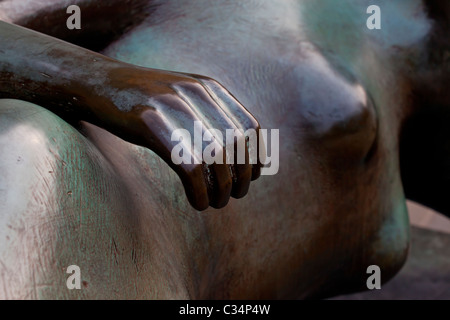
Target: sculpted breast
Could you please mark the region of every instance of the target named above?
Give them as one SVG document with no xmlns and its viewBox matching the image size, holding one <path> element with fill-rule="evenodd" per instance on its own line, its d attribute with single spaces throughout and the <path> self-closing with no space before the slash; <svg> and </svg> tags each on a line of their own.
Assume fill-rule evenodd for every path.
<svg viewBox="0 0 450 320">
<path fill-rule="evenodd" d="M 335 68 L 322 56 L 318 52 L 314 52 L 303 61 L 295 66 L 293 75 L 297 84 L 295 94 L 297 106 L 294 113 L 295 119 L 305 140 L 333 158 L 337 157 L 343 157 L 350 162 L 362 160 L 366 157 L 374 143 L 377 131 L 377 118 L 375 108 L 369 94 L 362 85 L 344 68 Z"/>
</svg>

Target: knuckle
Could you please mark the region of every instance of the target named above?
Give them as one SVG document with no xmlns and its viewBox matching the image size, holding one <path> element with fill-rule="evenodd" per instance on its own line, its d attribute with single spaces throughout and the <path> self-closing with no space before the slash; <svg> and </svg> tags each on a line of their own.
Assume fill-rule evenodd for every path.
<svg viewBox="0 0 450 320">
<path fill-rule="evenodd" d="M 180 81 L 174 82 L 176 83 L 171 84 L 171 88 L 178 93 L 181 91 L 181 92 L 190 91 L 195 93 L 196 92 L 202 92 L 205 90 L 202 84 L 199 80 L 191 78 L 187 78 Z"/>
<path fill-rule="evenodd" d="M 139 125 L 144 125 L 148 127 L 161 123 L 162 119 L 160 112 L 155 108 L 143 106 L 137 110 L 136 109 L 135 115 L 137 119 Z"/>
</svg>

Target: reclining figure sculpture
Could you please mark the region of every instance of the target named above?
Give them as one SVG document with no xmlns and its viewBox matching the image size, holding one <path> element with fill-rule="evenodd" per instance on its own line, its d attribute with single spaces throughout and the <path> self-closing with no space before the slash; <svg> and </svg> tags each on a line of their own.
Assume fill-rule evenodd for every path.
<svg viewBox="0 0 450 320">
<path fill-rule="evenodd" d="M 32 1 L 0 0 L 0 229 L 0 298 L 265 298 L 319 298 L 366 289 L 367 266 L 379 265 L 384 283 L 397 273 L 407 257 L 409 224 L 405 202 L 406 196 L 449 215 L 450 209 L 445 197 L 448 190 L 449 92 L 446 87 L 450 82 L 449 2 L 445 1 L 376 1 L 382 12 L 382 29 L 368 30 L 366 8 L 374 2 L 350 0 L 216 1 L 201 0 L 69 1 L 38 0 Z M 245 163 L 237 165 L 173 164 L 171 157 L 173 128 L 184 128 L 191 132 L 196 119 L 213 129 L 279 129 L 279 172 L 273 176 L 260 176 L 261 163 Z M 67 30 L 67 6 L 77 4 L 82 12 L 82 30 Z M 66 268 L 72 264 L 81 267 L 82 290 L 68 290 Z"/>
</svg>

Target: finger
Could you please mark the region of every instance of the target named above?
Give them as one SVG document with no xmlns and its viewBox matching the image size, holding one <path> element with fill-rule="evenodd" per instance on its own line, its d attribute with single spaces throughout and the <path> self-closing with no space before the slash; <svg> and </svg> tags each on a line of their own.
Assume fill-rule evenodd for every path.
<svg viewBox="0 0 450 320">
<path fill-rule="evenodd" d="M 215 163 L 211 165 L 206 165 L 207 170 L 210 170 L 211 174 L 210 182 L 212 180 L 209 197 L 210 201 L 209 203 L 211 207 L 218 209 L 224 207 L 228 202 L 230 198 L 232 189 L 232 184 L 231 173 L 228 165 Z"/>
<path fill-rule="evenodd" d="M 207 182 L 205 178 L 205 169 L 204 165 L 200 164 L 182 164 L 173 169 L 180 176 L 189 202 L 196 210 L 201 211 L 205 210 L 209 207 L 210 203 Z"/>
<path fill-rule="evenodd" d="M 252 174 L 252 167 L 249 161 L 249 155 L 247 147 L 247 142 L 242 129 L 237 127 L 235 123 L 240 123 L 237 121 L 233 121 L 232 116 L 226 114 L 209 93 L 204 86 L 198 83 L 189 83 L 189 82 L 174 86 L 174 88 L 182 99 L 193 108 L 195 113 L 207 124 L 209 128 L 222 128 L 222 141 L 225 152 L 233 151 L 234 159 L 229 157 L 227 159 L 232 160 L 227 162 L 232 165 L 233 178 L 231 195 L 236 198 L 240 198 L 247 194 L 251 180 Z M 233 134 L 230 146 L 226 146 L 229 142 L 229 137 L 225 129 L 231 129 Z M 220 166 L 213 166 L 225 174 L 226 170 Z M 243 159 L 239 159 L 239 154 Z M 216 189 L 221 186 L 215 186 Z"/>
<path fill-rule="evenodd" d="M 179 83 L 171 86 L 181 99 L 182 99 L 192 108 L 192 112 L 209 128 L 215 128 L 220 129 L 224 134 L 226 129 L 232 129 L 234 130 L 238 128 L 230 115 L 224 112 L 221 107 L 210 95 L 204 86 L 197 81 L 193 82 L 185 81 L 187 82 Z"/>
<path fill-rule="evenodd" d="M 150 109 L 141 114 L 144 126 L 142 132 L 145 132 L 144 139 L 151 145 L 151 149 L 157 153 L 177 174 L 180 178 L 184 187 L 186 195 L 191 205 L 196 209 L 201 211 L 207 209 L 209 205 L 209 201 L 207 179 L 205 176 L 203 165 L 195 163 L 201 162 L 194 153 L 190 141 L 183 141 L 179 142 L 171 140 L 172 134 L 177 125 L 175 121 L 164 116 L 156 110 Z M 186 157 L 190 159 L 188 163 L 175 164 L 172 160 L 172 151 L 176 144 L 181 144 L 183 148 L 183 152 L 187 153 Z M 189 118 L 189 115 L 184 116 Z"/>
<path fill-rule="evenodd" d="M 250 185 L 252 177 L 252 165 L 249 164 L 249 155 L 248 150 L 245 146 L 246 140 L 245 136 L 241 135 L 240 137 L 236 138 L 234 148 L 235 149 L 234 156 L 235 156 L 234 163 L 235 176 L 238 177 L 239 181 L 233 185 L 231 196 L 238 199 L 244 197 L 248 192 Z M 239 152 L 244 152 L 244 157 L 243 162 L 239 157 Z"/>
<path fill-rule="evenodd" d="M 260 153 L 259 148 L 264 148 L 264 143 L 259 137 L 260 126 L 257 120 L 222 86 L 216 80 L 201 76 L 195 76 L 204 86 L 210 95 L 234 123 L 236 127 L 245 132 L 250 129 L 253 129 L 256 134 L 254 139 L 249 139 L 247 142 L 247 146 L 250 156 L 250 162 L 252 165 L 252 180 L 257 179 L 260 175 L 263 166 L 262 162 L 266 160 L 260 158 L 265 152 Z"/>
<path fill-rule="evenodd" d="M 208 108 L 213 109 L 216 104 L 212 101 L 205 101 L 208 96 L 204 89 L 199 85 L 201 92 L 188 92 L 186 88 L 177 87 L 178 99 L 167 101 L 167 98 L 160 99 L 158 103 L 170 104 L 170 108 L 180 109 L 189 114 L 195 120 L 202 120 L 201 132 L 197 132 L 197 135 L 201 135 L 202 144 L 199 157 L 202 158 L 203 152 L 207 147 L 211 148 L 218 153 L 218 157 L 222 160 L 217 163 L 209 162 L 205 172 L 208 172 L 207 182 L 210 205 L 215 208 L 220 208 L 227 204 L 231 193 L 232 183 L 231 171 L 223 159 L 226 149 L 223 140 L 223 133 L 221 137 L 211 136 L 210 143 L 203 139 L 208 128 L 215 127 L 234 127 L 233 123 L 225 119 L 227 116 L 217 114 L 213 117 L 205 111 Z M 186 128 L 194 126 L 194 122 L 191 118 L 191 125 L 187 126 L 185 121 L 184 124 Z M 206 115 L 211 119 L 205 119 Z"/>
<path fill-rule="evenodd" d="M 218 100 L 224 102 L 220 104 L 221 109 L 232 119 L 236 119 L 235 125 L 240 128 L 245 129 L 253 128 L 255 129 L 259 127 L 259 123 L 247 109 L 243 105 L 238 102 L 236 98 L 219 83 L 217 81 L 210 78 L 198 75 L 191 75 L 193 78 L 198 80 L 207 90 L 210 95 L 214 98 L 218 98 Z"/>
<path fill-rule="evenodd" d="M 214 134 L 218 133 L 214 131 L 207 131 L 204 136 L 205 142 L 203 157 L 203 161 L 205 162 L 205 166 L 210 177 L 209 181 L 210 183 L 209 192 L 210 205 L 215 208 L 220 208 L 224 206 L 228 203 L 231 194 L 232 186 L 232 172 L 229 165 L 226 164 L 226 156 L 225 149 L 222 142 L 222 139 L 218 139 Z"/>
</svg>

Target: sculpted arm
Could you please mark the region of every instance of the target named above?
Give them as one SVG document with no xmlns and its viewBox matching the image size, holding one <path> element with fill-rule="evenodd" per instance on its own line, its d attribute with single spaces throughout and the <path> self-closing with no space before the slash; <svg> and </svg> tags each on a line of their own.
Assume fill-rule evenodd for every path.
<svg viewBox="0 0 450 320">
<path fill-rule="evenodd" d="M 190 152 L 191 163 L 174 164 L 171 158 L 171 149 L 178 143 L 171 140 L 174 129 L 182 128 L 193 134 L 195 121 L 202 121 L 204 126 L 203 131 L 208 128 L 246 130 L 251 128 L 258 130 L 259 124 L 248 111 L 214 80 L 204 77 L 136 67 L 48 36 L 14 25 L 0 21 L 0 98 L 13 98 L 28 101 L 45 106 L 68 122 L 86 120 L 106 129 L 127 141 L 147 147 L 156 153 L 174 169 L 182 180 L 189 201 L 198 210 L 206 209 L 210 205 L 217 208 L 225 206 L 230 196 L 238 198 L 243 196 L 247 193 L 251 179 L 259 176 L 260 166 L 247 163 L 239 165 L 212 164 L 207 166 L 195 152 Z M 217 141 L 221 150 L 225 156 L 226 146 L 224 142 Z M 241 141 L 245 137 L 238 137 L 233 143 Z M 182 150 L 193 150 L 190 145 Z"/>
</svg>

